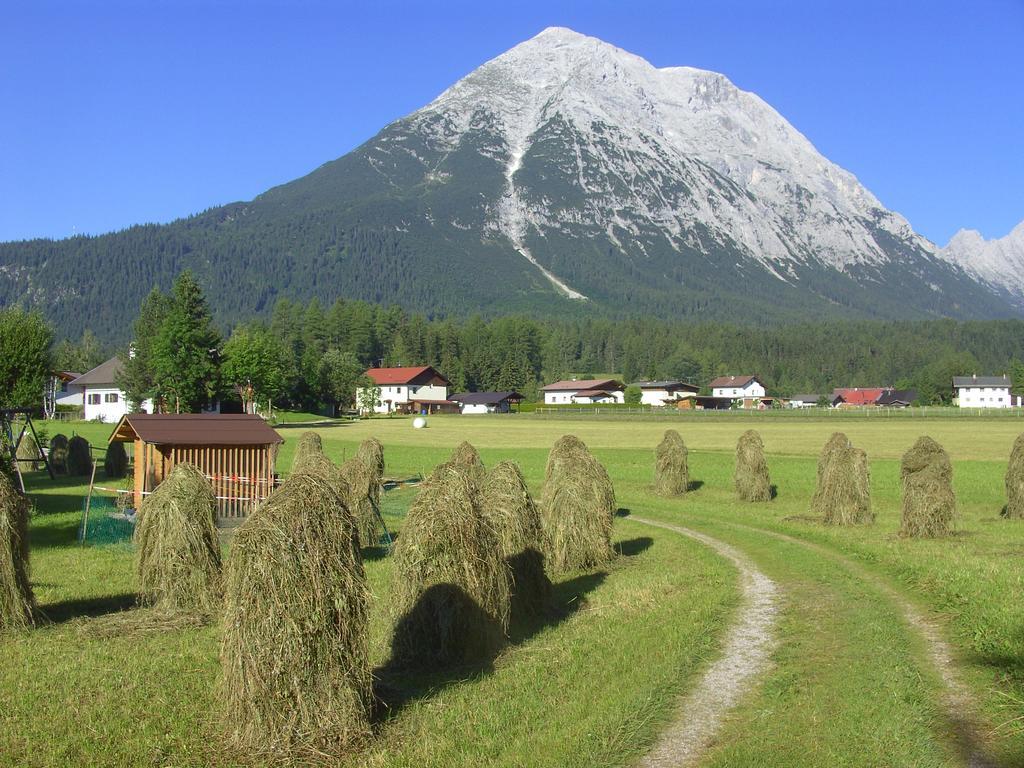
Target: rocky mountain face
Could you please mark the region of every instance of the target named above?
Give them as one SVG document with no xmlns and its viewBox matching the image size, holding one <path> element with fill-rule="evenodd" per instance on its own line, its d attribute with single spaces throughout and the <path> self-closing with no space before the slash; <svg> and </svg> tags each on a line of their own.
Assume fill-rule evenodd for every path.
<svg viewBox="0 0 1024 768">
<path fill-rule="evenodd" d="M 353 152 L 251 201 L 218 208 L 187 220 L 95 238 L 0 245 L 1 302 L 28 296 L 67 314 L 76 302 L 89 304 L 97 277 L 81 263 L 101 261 L 105 273 L 129 273 L 126 301 L 132 312 L 145 290 L 185 265 L 194 268 L 210 288 L 212 303 L 226 320 L 262 311 L 279 295 L 330 300 L 339 296 L 398 303 L 428 313 L 508 312 L 651 314 L 670 317 L 757 323 L 823 317 L 1004 317 L 1018 314 L 1024 299 L 991 283 L 967 264 L 939 253 L 900 216 L 886 209 L 854 176 L 824 158 L 799 132 L 759 97 L 739 89 L 720 74 L 684 67 L 660 69 L 605 42 L 554 27 L 476 69 L 422 109 L 393 123 Z"/>
<path fill-rule="evenodd" d="M 1006 237 L 986 241 L 977 230 L 960 230 L 939 253 L 940 257 L 962 268 L 977 280 L 989 286 L 995 291 L 1008 295 L 1012 301 L 1024 301 L 1024 222 L 1020 222 Z"/>
</svg>

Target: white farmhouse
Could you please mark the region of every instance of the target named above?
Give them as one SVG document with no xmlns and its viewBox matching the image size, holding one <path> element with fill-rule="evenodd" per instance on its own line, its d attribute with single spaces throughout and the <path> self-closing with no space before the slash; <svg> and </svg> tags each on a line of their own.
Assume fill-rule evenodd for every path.
<svg viewBox="0 0 1024 768">
<path fill-rule="evenodd" d="M 641 388 L 641 404 L 660 407 L 676 403 L 680 400 L 695 397 L 699 391 L 699 386 L 679 381 L 668 380 L 666 381 L 645 381 L 637 382 L 632 385 Z"/>
<path fill-rule="evenodd" d="M 765 387 L 756 376 L 747 375 L 745 376 L 724 376 L 716 378 L 711 382 L 712 396 L 718 398 L 729 398 L 733 400 L 755 401 L 765 397 L 766 393 Z"/>
<path fill-rule="evenodd" d="M 543 387 L 545 405 L 563 404 L 624 403 L 624 388 L 621 382 L 613 379 L 595 380 L 581 380 L 571 379 L 556 382 Z"/>
<path fill-rule="evenodd" d="M 817 406 L 821 399 L 821 395 L 808 393 L 806 394 L 796 394 L 789 398 L 788 403 L 788 408 L 811 408 Z"/>
<path fill-rule="evenodd" d="M 364 373 L 380 391 L 373 412 L 385 414 L 390 413 L 433 413 L 445 411 L 457 411 L 458 406 L 448 399 L 449 380 L 442 375 L 431 366 L 411 366 L 409 367 L 371 368 Z M 356 394 L 358 404 L 362 409 L 362 394 L 364 390 L 360 387 Z"/>
<path fill-rule="evenodd" d="M 123 370 L 123 364 L 119 357 L 115 356 L 70 382 L 69 388 L 77 388 L 81 393 L 79 402 L 83 407 L 83 419 L 88 420 L 96 420 L 104 422 L 116 422 L 129 412 L 129 404 L 124 393 L 115 382 Z M 152 412 L 152 402 L 148 400 L 141 405 L 142 411 Z"/>
<path fill-rule="evenodd" d="M 452 402 L 460 404 L 462 414 L 510 413 L 514 405 L 519 403 L 524 399 L 522 395 L 514 391 L 502 391 L 500 392 L 468 392 L 452 394 L 449 398 Z"/>
<path fill-rule="evenodd" d="M 1008 376 L 980 376 L 976 375 L 953 378 L 953 386 L 959 407 L 964 408 L 1007 408 L 1021 405 L 1021 398 L 1012 396 L 1010 392 L 1012 381 Z"/>
</svg>

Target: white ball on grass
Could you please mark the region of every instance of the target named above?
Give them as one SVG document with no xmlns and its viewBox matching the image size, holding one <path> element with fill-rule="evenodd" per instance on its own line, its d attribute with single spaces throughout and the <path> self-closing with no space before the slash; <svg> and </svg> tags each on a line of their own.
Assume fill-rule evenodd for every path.
<svg viewBox="0 0 1024 768">
<path fill-rule="evenodd" d="M 415 418 L 412 424 L 415 429 L 421 429 L 426 427 L 427 423 L 427 419 L 421 416 Z"/>
</svg>

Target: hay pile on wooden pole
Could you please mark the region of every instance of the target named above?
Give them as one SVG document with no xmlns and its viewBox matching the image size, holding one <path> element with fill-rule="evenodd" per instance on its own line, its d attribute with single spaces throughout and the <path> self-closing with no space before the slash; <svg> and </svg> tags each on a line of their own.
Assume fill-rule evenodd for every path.
<svg viewBox="0 0 1024 768">
<path fill-rule="evenodd" d="M 28 514 L 29 508 L 27 499 L 20 495 L 6 474 L 0 472 L 0 630 L 15 629 L 32 626 L 34 620 L 35 602 L 29 578 Z"/>
<path fill-rule="evenodd" d="M 112 479 L 121 479 L 125 477 L 127 473 L 128 461 L 127 454 L 124 447 L 124 443 L 119 441 L 115 441 L 108 444 L 105 455 L 104 464 L 104 471 L 107 478 Z"/>
<path fill-rule="evenodd" d="M 903 494 L 900 535 L 905 537 L 930 538 L 946 536 L 951 532 L 955 511 L 956 500 L 952 485 L 952 465 L 946 451 L 930 437 L 922 436 L 903 456 L 901 464 L 901 475 Z"/>
<path fill-rule="evenodd" d="M 509 621 L 510 605 L 509 572 L 496 534 L 476 504 L 476 490 L 466 472 L 442 463 L 423 486 L 410 509 L 394 550 L 394 632 L 392 642 L 392 661 L 400 665 L 448 666 L 487 660 L 499 650 Z"/>
<path fill-rule="evenodd" d="M 1007 505 L 1004 513 L 1006 517 L 1014 519 L 1024 519 L 1024 434 L 1020 434 L 1015 441 L 1011 453 L 1005 477 L 1005 482 L 1007 497 Z"/>
<path fill-rule="evenodd" d="M 361 442 L 356 453 L 356 457 L 369 467 L 374 473 L 377 479 L 379 485 L 383 478 L 385 470 L 384 448 L 378 439 L 371 437 Z"/>
<path fill-rule="evenodd" d="M 672 497 L 686 493 L 689 487 L 688 451 L 681 437 L 677 431 L 670 429 L 664 433 L 664 437 L 655 450 L 655 489 L 659 495 Z"/>
<path fill-rule="evenodd" d="M 309 456 L 318 454 L 323 455 L 322 439 L 319 433 L 308 431 L 302 434 L 298 439 L 293 457 L 292 468 L 293 474 L 297 467 L 307 460 Z"/>
<path fill-rule="evenodd" d="M 772 499 L 770 476 L 764 452 L 764 444 L 758 432 L 754 430 L 748 430 L 740 436 L 737 444 L 734 477 L 735 489 L 740 500 L 750 502 L 766 502 Z"/>
<path fill-rule="evenodd" d="M 453 467 L 465 472 L 478 489 L 487 476 L 487 471 L 476 448 L 467 441 L 463 441 L 455 449 L 448 460 L 448 464 Z"/>
<path fill-rule="evenodd" d="M 324 479 L 303 472 L 292 476 L 248 517 L 235 535 L 227 570 L 225 618 L 221 649 L 222 673 L 220 693 L 230 745 L 243 752 L 267 756 L 277 761 L 298 758 L 323 762 L 363 742 L 368 737 L 372 690 L 368 643 L 368 592 L 353 521 L 341 498 Z"/>
<path fill-rule="evenodd" d="M 811 505 L 812 514 L 820 516 L 827 525 L 848 525 L 869 524 L 875 521 L 871 511 L 869 473 L 866 453 L 854 447 L 845 434 L 836 431 L 824 446 L 819 458 L 817 472 L 817 484 Z"/>
<path fill-rule="evenodd" d="M 67 471 L 69 475 L 76 476 L 87 476 L 91 474 L 92 468 L 92 458 L 90 445 L 86 439 L 80 436 L 73 436 L 68 443 L 68 448 L 66 462 Z"/>
<path fill-rule="evenodd" d="M 54 472 L 67 473 L 68 444 L 68 440 L 66 436 L 58 433 L 53 436 L 50 441 L 50 450 L 48 455 L 49 463 Z"/>
<path fill-rule="evenodd" d="M 340 465 L 339 474 L 348 486 L 347 505 L 355 521 L 361 547 L 373 547 L 378 545 L 382 529 L 381 521 L 378 514 L 380 493 L 380 479 L 374 468 L 369 466 L 356 456 Z"/>
<path fill-rule="evenodd" d="M 26 431 L 17 447 L 16 455 L 17 459 L 26 462 L 30 460 L 33 462 L 29 465 L 22 464 L 23 468 L 29 467 L 33 470 L 39 470 L 40 450 L 33 435 L 30 432 Z"/>
<path fill-rule="evenodd" d="M 216 501 L 213 489 L 201 471 L 191 464 L 181 463 L 175 466 L 167 478 L 141 503 L 134 535 L 135 553 L 135 566 L 141 602 L 166 612 L 191 611 L 211 614 L 220 609 L 222 590 L 220 545 L 215 523 Z"/>
<path fill-rule="evenodd" d="M 482 486 L 479 498 L 481 511 L 495 532 L 503 555 L 511 571 L 512 611 L 513 616 L 537 616 L 546 611 L 551 602 L 552 586 L 544 568 L 544 537 L 539 512 L 530 494 L 519 466 L 512 461 L 502 461 L 489 472 Z"/>
<path fill-rule="evenodd" d="M 541 516 L 544 532 L 548 567 L 555 573 L 589 568 L 606 563 L 614 558 L 611 536 L 614 515 L 617 508 L 614 489 L 606 470 L 590 453 L 584 443 L 574 436 L 568 435 L 557 440 L 549 455 L 541 505 Z"/>
</svg>

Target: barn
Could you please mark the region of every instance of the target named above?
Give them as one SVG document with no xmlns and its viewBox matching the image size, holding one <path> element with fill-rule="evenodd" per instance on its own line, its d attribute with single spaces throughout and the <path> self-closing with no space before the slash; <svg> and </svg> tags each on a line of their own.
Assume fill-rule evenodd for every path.
<svg viewBox="0 0 1024 768">
<path fill-rule="evenodd" d="M 243 414 L 139 414 L 125 414 L 119 421 L 108 442 L 124 442 L 134 444 L 134 500 L 136 509 L 145 494 L 153 491 L 178 463 L 186 462 L 197 466 L 211 482 L 218 500 L 218 523 L 230 525 L 241 521 L 273 490 L 276 453 L 283 439 L 258 416 Z"/>
</svg>

